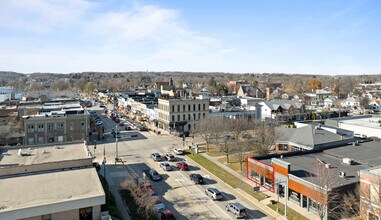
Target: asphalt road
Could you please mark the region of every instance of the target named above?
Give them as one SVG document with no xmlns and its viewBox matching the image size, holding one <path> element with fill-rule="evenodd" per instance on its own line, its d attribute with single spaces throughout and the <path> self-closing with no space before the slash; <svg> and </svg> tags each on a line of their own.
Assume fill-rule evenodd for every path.
<svg viewBox="0 0 381 220">
<path fill-rule="evenodd" d="M 182 139 L 168 135 L 161 135 L 157 136 L 148 132 L 140 132 L 133 130 L 131 131 L 121 131 L 121 137 L 118 141 L 118 155 L 127 165 L 129 171 L 143 178 L 143 171 L 152 168 L 156 170 L 162 175 L 163 179 L 152 183 L 157 194 L 168 208 L 173 211 L 177 219 L 236 219 L 233 214 L 225 210 L 225 205 L 229 202 L 240 202 L 247 210 L 247 215 L 246 219 L 272 219 L 256 207 L 256 206 L 223 183 L 215 180 L 212 175 L 202 168 L 198 167 L 192 160 L 186 161 L 190 167 L 190 171 L 180 171 L 176 169 L 175 162 L 170 162 L 174 170 L 172 171 L 165 171 L 159 167 L 159 162 L 155 162 L 150 158 L 150 154 L 155 153 L 165 154 L 173 151 L 174 148 L 182 148 L 183 144 Z M 106 129 L 106 140 L 104 144 L 98 143 L 96 154 L 97 157 L 103 158 L 103 148 L 105 148 L 106 156 L 109 163 L 115 158 L 116 150 L 115 139 L 111 136 L 110 132 L 117 124 L 103 114 L 102 119 Z M 223 201 L 214 201 L 209 197 L 205 195 L 205 189 L 213 187 L 219 189 L 223 195 Z M 191 173 L 196 173 L 201 174 L 204 178 L 206 183 L 202 185 L 197 185 L 188 178 Z M 176 156 L 178 161 L 187 159 L 183 156 Z M 192 142 L 191 138 L 187 138 L 190 144 Z M 98 111 L 100 115 L 103 111 Z"/>
</svg>

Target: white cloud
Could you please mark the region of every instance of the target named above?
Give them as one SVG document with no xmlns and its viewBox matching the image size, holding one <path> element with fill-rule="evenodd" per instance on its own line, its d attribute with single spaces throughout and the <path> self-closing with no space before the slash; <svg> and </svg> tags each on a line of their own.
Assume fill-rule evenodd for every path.
<svg viewBox="0 0 381 220">
<path fill-rule="evenodd" d="M 64 1 L 48 0 L 26 0 L 22 1 L 6 0 L 0 0 L 0 27 L 16 30 L 26 31 L 40 33 L 52 32 L 56 29 L 64 29 L 71 25 L 76 25 L 81 22 L 81 17 L 87 11 L 94 8 L 95 4 L 85 0 L 68 0 Z"/>
</svg>

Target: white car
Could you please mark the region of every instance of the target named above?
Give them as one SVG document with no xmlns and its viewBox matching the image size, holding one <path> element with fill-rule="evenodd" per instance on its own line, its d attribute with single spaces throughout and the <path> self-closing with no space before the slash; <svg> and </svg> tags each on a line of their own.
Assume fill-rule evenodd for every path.
<svg viewBox="0 0 381 220">
<path fill-rule="evenodd" d="M 160 163 L 160 167 L 165 171 L 169 171 L 173 169 L 172 168 L 170 164 L 166 162 L 162 162 L 164 163 Z"/>
<path fill-rule="evenodd" d="M 183 153 L 183 150 L 181 149 L 176 148 L 173 150 L 175 154 L 180 155 L 184 154 Z"/>
</svg>

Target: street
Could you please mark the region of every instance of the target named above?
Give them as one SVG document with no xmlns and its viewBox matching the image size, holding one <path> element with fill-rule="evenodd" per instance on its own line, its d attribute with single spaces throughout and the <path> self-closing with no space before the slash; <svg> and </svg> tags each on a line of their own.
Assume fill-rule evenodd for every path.
<svg viewBox="0 0 381 220">
<path fill-rule="evenodd" d="M 151 181 L 156 193 L 161 199 L 169 210 L 173 212 L 177 219 L 235 219 L 233 214 L 225 210 L 225 204 L 232 202 L 240 202 L 246 209 L 246 219 L 272 219 L 247 200 L 234 191 L 233 189 L 218 181 L 207 171 L 200 167 L 192 161 L 181 155 L 175 155 L 177 161 L 186 161 L 190 169 L 189 171 L 179 171 L 176 166 L 176 162 L 169 162 L 174 170 L 165 172 L 160 166 L 160 162 L 155 162 L 150 158 L 150 154 L 155 153 L 159 153 L 164 156 L 167 153 L 173 153 L 173 148 L 182 148 L 183 144 L 182 139 L 171 135 L 158 135 L 148 132 L 139 132 L 135 130 L 128 131 L 124 131 L 124 127 L 120 127 L 99 110 L 97 110 L 105 126 L 105 144 L 98 143 L 95 155 L 98 158 L 103 158 L 104 147 L 107 160 L 107 165 L 113 164 L 116 156 L 116 145 L 115 140 L 109 132 L 117 126 L 118 130 L 122 130 L 118 142 L 118 157 L 122 159 L 127 167 L 128 172 L 134 173 L 143 179 L 143 171 L 153 168 L 163 176 L 162 180 L 155 182 Z M 214 201 L 204 193 L 206 188 L 216 188 L 222 192 L 223 196 L 222 201 Z M 191 173 L 197 173 L 203 176 L 205 181 L 204 185 L 197 185 L 188 178 Z M 125 177 L 121 171 L 116 170 L 111 175 L 121 183 Z M 187 138 L 188 143 L 187 146 L 192 143 L 192 138 Z M 94 149 L 91 144 L 89 149 Z"/>
</svg>

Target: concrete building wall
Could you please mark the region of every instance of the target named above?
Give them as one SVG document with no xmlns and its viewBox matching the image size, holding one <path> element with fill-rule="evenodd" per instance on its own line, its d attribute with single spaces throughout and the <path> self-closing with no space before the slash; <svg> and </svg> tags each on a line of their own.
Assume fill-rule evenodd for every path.
<svg viewBox="0 0 381 220">
<path fill-rule="evenodd" d="M 372 215 L 378 217 L 378 219 L 381 219 L 381 175 L 373 174 L 366 170 L 362 170 L 360 173 L 360 219 L 372 219 L 370 218 Z"/>
<path fill-rule="evenodd" d="M 74 210 L 70 210 L 56 213 L 47 214 L 46 217 L 49 217 L 50 215 L 50 219 L 61 220 L 79 220 L 80 218 L 80 213 L 79 209 L 72 209 Z M 93 206 L 92 209 L 93 220 L 100 220 L 101 218 L 101 206 L 99 205 L 97 206 Z M 36 216 L 34 217 L 24 218 L 20 220 L 45 220 L 47 219 L 42 216 Z"/>
<path fill-rule="evenodd" d="M 87 114 L 80 114 L 76 115 L 65 115 L 40 117 L 36 117 L 24 118 L 24 129 L 25 135 L 24 144 L 27 145 L 42 144 L 51 143 L 72 141 L 81 140 L 86 140 L 87 136 L 87 128 L 89 121 Z"/>
</svg>

